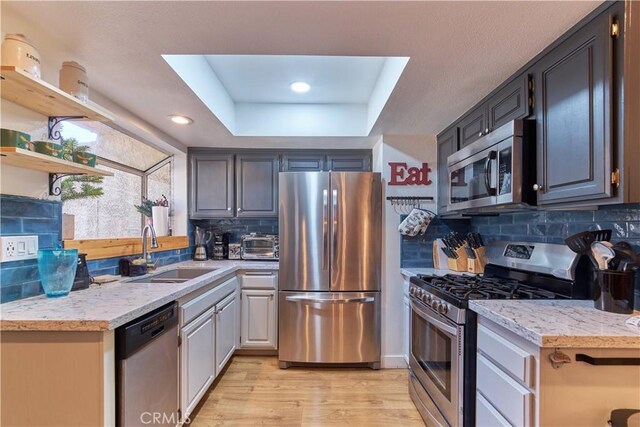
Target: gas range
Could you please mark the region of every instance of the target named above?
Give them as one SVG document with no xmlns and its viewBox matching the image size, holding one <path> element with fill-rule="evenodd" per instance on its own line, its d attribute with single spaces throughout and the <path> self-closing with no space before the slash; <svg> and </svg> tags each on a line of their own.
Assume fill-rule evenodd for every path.
<svg viewBox="0 0 640 427">
<path fill-rule="evenodd" d="M 535 287 L 517 279 L 496 277 L 488 277 L 484 275 L 473 276 L 467 275 L 446 274 L 442 276 L 428 275 L 419 275 L 411 278 L 409 292 L 411 297 L 429 306 L 440 314 L 444 315 L 458 323 L 464 322 L 464 318 L 460 317 L 460 309 L 465 309 L 469 300 L 486 299 L 550 299 L 567 298 L 565 294 Z"/>
<path fill-rule="evenodd" d="M 590 290 L 579 285 L 589 283 L 587 275 L 592 274 L 588 260 L 582 259 L 564 245 L 539 243 L 493 242 L 486 246 L 487 264 L 482 275 L 448 274 L 442 276 L 420 275 L 411 278 L 409 287 L 411 311 L 410 324 L 410 395 L 426 423 L 447 426 L 475 426 L 475 387 L 477 318 L 475 313 L 467 309 L 469 300 L 486 299 L 568 299 L 588 298 Z"/>
</svg>

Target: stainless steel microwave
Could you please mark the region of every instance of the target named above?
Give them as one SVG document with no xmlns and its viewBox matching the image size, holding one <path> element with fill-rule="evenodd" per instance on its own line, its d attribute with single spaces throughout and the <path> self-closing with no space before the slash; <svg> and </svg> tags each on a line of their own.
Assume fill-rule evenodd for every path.
<svg viewBox="0 0 640 427">
<path fill-rule="evenodd" d="M 536 204 L 536 195 L 532 188 L 536 178 L 535 139 L 535 123 L 531 121 L 516 120 L 508 123 L 495 130 L 451 155 L 447 158 L 448 178 L 447 206 L 449 211 L 470 211 L 487 212 L 503 210 L 507 208 L 526 208 Z"/>
</svg>

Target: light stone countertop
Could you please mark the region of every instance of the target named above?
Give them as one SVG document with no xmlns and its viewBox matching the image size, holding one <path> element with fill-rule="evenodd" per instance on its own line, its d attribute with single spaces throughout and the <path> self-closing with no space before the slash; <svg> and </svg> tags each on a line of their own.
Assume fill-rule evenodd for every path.
<svg viewBox="0 0 640 427">
<path fill-rule="evenodd" d="M 593 301 L 577 300 L 473 300 L 468 302 L 471 310 L 522 337 L 539 347 L 564 348 L 616 348 L 620 349 L 637 348 L 640 352 L 640 328 L 625 323 L 630 317 L 640 315 L 638 311 L 633 314 L 616 314 L 598 310 L 593 307 Z"/>
<path fill-rule="evenodd" d="M 146 276 L 140 276 L 100 285 L 91 285 L 88 289 L 72 292 L 68 296 L 59 298 L 48 298 L 43 295 L 11 302 L 0 305 L 0 331 L 101 331 L 112 330 L 136 318 L 209 284 L 213 281 L 226 277 L 240 270 L 278 270 L 278 263 L 271 261 L 239 261 L 187 261 L 162 267 L 147 275 L 148 276 L 177 268 L 215 268 L 216 270 L 183 283 L 175 284 L 151 283 L 147 284 L 137 283 L 127 283 L 127 281 L 139 279 Z"/>
</svg>

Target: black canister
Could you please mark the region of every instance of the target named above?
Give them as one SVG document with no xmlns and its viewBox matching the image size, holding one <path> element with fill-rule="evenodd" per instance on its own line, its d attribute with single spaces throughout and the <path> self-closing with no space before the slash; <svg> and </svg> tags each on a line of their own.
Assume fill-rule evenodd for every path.
<svg viewBox="0 0 640 427">
<path fill-rule="evenodd" d="M 230 237 L 230 233 L 223 233 L 222 237 L 223 247 L 223 258 L 225 259 L 229 259 L 229 249 Z"/>
<path fill-rule="evenodd" d="M 215 260 L 223 260 L 224 258 L 224 252 L 223 235 L 217 233 L 214 237 L 214 244 L 213 257 L 211 257 Z"/>
<path fill-rule="evenodd" d="M 634 293 L 635 273 L 630 271 L 599 270 L 597 273 L 594 296 L 594 308 L 612 313 L 627 314 L 632 313 L 634 309 Z"/>
</svg>

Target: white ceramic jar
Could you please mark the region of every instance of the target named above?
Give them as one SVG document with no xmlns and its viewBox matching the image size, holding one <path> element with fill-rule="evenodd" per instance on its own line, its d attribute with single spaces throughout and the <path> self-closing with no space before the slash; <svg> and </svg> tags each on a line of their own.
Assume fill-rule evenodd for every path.
<svg viewBox="0 0 640 427">
<path fill-rule="evenodd" d="M 59 73 L 59 88 L 75 97 L 83 102 L 87 102 L 89 93 L 89 84 L 86 69 L 75 61 L 68 61 L 63 63 Z"/>
<path fill-rule="evenodd" d="M 27 72 L 36 78 L 41 79 L 41 62 L 39 53 L 33 44 L 21 34 L 7 34 L 2 45 L 2 56 L 1 54 L 2 65 L 9 66 L 14 66 Z"/>
</svg>

